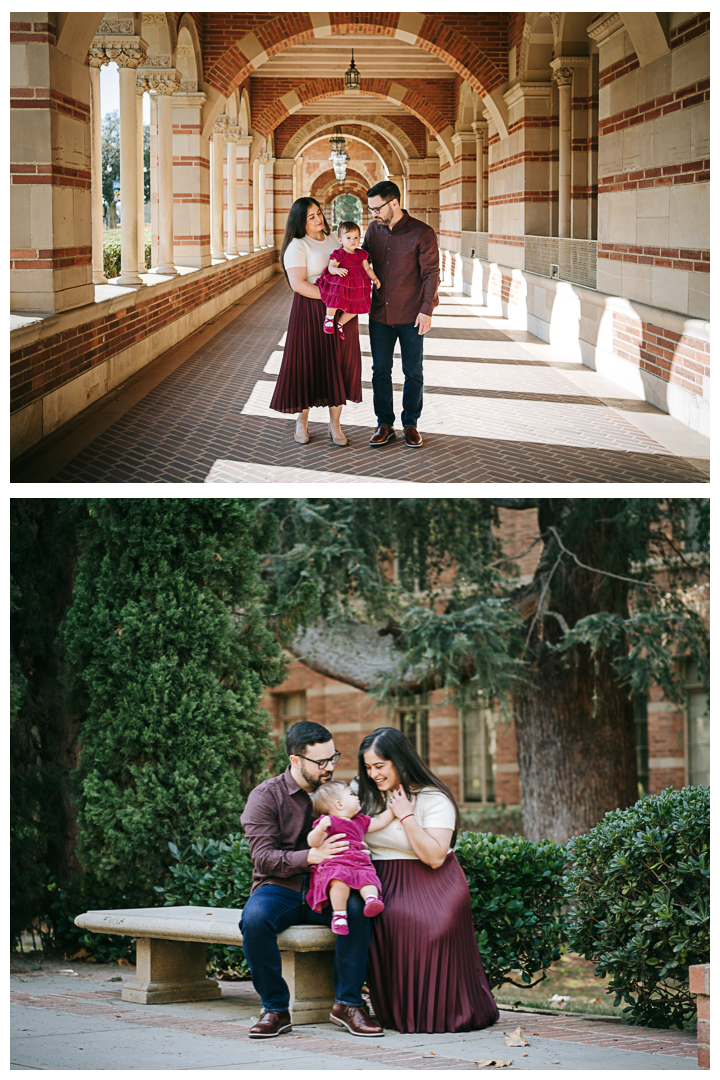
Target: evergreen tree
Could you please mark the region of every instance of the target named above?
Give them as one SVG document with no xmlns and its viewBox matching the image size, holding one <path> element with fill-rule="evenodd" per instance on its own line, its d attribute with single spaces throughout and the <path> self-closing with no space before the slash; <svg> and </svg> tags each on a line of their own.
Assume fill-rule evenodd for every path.
<svg viewBox="0 0 720 1080">
<path fill-rule="evenodd" d="M 300 600 L 305 622 L 315 613 L 339 622 L 346 614 L 384 625 L 398 647 L 398 661 L 374 692 L 391 708 L 400 690 L 446 688 L 459 706 L 500 698 L 515 715 L 525 835 L 530 839 L 553 838 L 563 841 L 594 826 L 606 811 L 633 804 L 638 799 L 632 697 L 656 681 L 671 701 L 684 701 L 683 672 L 674 658 L 688 654 L 695 660 L 705 685 L 709 680 L 708 639 L 698 602 L 709 565 L 709 500 L 603 499 L 435 499 L 268 499 L 262 506 L 280 518 L 277 546 L 266 563 L 280 633 L 292 632 L 294 598 Z M 517 586 L 512 560 L 504 559 L 489 533 L 499 505 L 511 510 L 537 509 L 541 555 L 532 583 Z"/>
<path fill-rule="evenodd" d="M 168 841 L 183 847 L 199 838 L 236 831 L 245 796 L 263 774 L 271 745 L 267 715 L 259 703 L 264 688 L 282 680 L 284 667 L 279 648 L 263 619 L 257 554 L 271 544 L 273 522 L 267 516 L 259 527 L 251 504 L 241 499 L 89 499 L 79 528 L 80 550 L 74 598 L 62 627 L 73 672 L 72 698 L 80 716 L 80 764 L 73 779 L 80 829 L 78 852 L 85 868 L 117 886 L 134 879 L 159 883 L 168 862 Z"/>
<path fill-rule="evenodd" d="M 69 771 L 75 766 L 74 749 L 75 722 L 66 705 L 63 691 L 64 657 L 57 630 L 71 597 L 75 550 L 71 500 L 37 499 L 14 499 L 10 501 L 11 593 L 10 643 L 11 676 L 10 771 L 11 933 L 12 940 L 45 913 L 47 875 L 52 874 L 63 884 L 78 868 L 73 856 L 75 817 L 69 794 Z"/>
</svg>

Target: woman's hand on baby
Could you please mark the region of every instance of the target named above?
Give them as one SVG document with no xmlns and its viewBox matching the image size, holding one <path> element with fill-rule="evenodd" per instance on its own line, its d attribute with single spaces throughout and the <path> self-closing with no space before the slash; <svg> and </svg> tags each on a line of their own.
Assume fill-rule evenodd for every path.
<svg viewBox="0 0 720 1080">
<path fill-rule="evenodd" d="M 409 799 L 401 785 L 391 792 L 388 802 L 388 806 L 392 811 L 395 817 L 399 819 L 407 815 L 412 814 L 416 800 L 416 795 Z"/>
<path fill-rule="evenodd" d="M 307 860 L 310 865 L 320 863 L 328 859 L 340 854 L 349 847 L 349 843 L 345 838 L 346 834 L 337 834 L 328 837 L 318 846 L 313 848 L 309 848 L 307 855 Z"/>
</svg>

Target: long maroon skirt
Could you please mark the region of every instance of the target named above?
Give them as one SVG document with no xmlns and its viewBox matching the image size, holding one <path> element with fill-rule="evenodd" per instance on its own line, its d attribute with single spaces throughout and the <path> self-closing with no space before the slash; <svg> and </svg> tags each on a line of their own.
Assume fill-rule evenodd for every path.
<svg viewBox="0 0 720 1080">
<path fill-rule="evenodd" d="M 342 405 L 349 401 L 358 402 L 362 400 L 361 377 L 361 360 L 358 319 L 352 319 L 344 326 L 345 340 L 336 331 L 332 335 L 324 333 L 323 326 L 326 310 L 321 300 L 294 293 L 282 363 L 270 408 L 280 412 L 290 413 L 299 412 L 309 407 Z"/>
<path fill-rule="evenodd" d="M 373 1008 L 380 1024 L 404 1033 L 434 1033 L 471 1031 L 491 1026 L 500 1016 L 480 958 L 472 923 L 470 894 L 465 876 L 454 854 L 450 852 L 441 868 L 434 870 L 418 860 L 376 860 L 375 867 L 382 884 L 384 912 L 373 918 L 367 977 Z"/>
</svg>

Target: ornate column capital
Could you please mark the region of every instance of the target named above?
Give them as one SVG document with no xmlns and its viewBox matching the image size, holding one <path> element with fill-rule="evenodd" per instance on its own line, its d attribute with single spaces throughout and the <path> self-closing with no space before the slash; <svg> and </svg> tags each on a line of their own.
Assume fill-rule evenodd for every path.
<svg viewBox="0 0 720 1080">
<path fill-rule="evenodd" d="M 488 126 L 488 122 L 486 121 L 474 121 L 471 126 L 477 141 L 487 141 Z"/>
<path fill-rule="evenodd" d="M 128 34 L 115 36 L 105 35 L 96 36 L 92 41 L 89 51 L 89 66 L 94 67 L 100 67 L 114 61 L 119 67 L 136 68 L 143 64 L 147 56 L 148 45 L 139 35 Z"/>
<path fill-rule="evenodd" d="M 553 77 L 559 87 L 571 86 L 572 82 L 573 74 L 572 68 L 564 67 L 558 67 L 553 72 Z"/>
<path fill-rule="evenodd" d="M 225 114 L 221 114 L 216 120 L 211 133 L 213 135 L 223 135 L 226 133 L 228 126 L 228 118 Z"/>
<path fill-rule="evenodd" d="M 225 142 L 233 144 L 237 144 L 241 137 L 241 129 L 237 127 L 228 126 L 225 132 Z"/>
<path fill-rule="evenodd" d="M 143 83 L 143 90 L 152 92 L 158 95 L 172 95 L 180 91 L 181 81 L 181 74 L 173 67 L 141 67 L 137 74 L 138 86 Z"/>
</svg>

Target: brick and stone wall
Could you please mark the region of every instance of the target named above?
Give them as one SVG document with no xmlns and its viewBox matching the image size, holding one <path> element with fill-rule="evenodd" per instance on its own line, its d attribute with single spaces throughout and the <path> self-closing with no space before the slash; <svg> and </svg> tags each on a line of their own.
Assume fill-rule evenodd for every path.
<svg viewBox="0 0 720 1080">
<path fill-rule="evenodd" d="M 689 968 L 689 985 L 690 993 L 696 996 L 697 1004 L 697 1027 L 698 1067 L 704 1069 L 710 1069 L 710 964 L 694 965 Z"/>
</svg>

